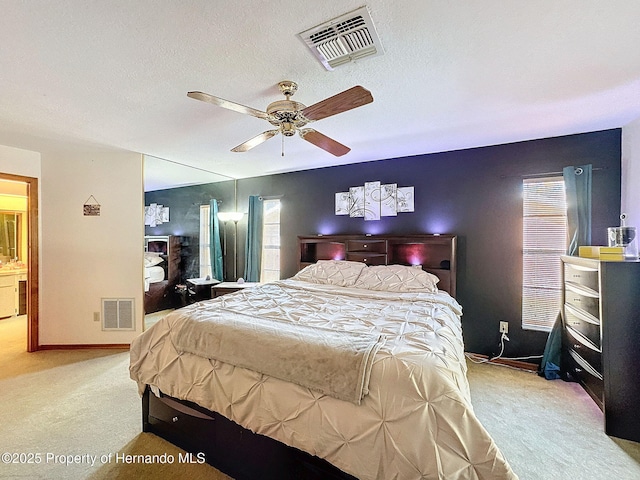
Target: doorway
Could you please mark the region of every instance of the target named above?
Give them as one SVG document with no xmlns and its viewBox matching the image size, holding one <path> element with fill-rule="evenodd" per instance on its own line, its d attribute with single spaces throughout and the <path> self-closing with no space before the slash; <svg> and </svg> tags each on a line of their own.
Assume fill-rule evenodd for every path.
<svg viewBox="0 0 640 480">
<path fill-rule="evenodd" d="M 36 178 L 10 174 L 0 173 L 0 180 L 5 180 L 26 185 L 26 196 L 27 202 L 25 214 L 25 224 L 26 239 L 24 243 L 26 251 L 27 280 L 26 287 L 27 342 L 27 352 L 36 352 L 39 348 L 39 337 L 38 333 L 39 321 L 39 295 L 38 291 L 39 281 L 39 259 L 38 204 L 38 179 Z"/>
</svg>

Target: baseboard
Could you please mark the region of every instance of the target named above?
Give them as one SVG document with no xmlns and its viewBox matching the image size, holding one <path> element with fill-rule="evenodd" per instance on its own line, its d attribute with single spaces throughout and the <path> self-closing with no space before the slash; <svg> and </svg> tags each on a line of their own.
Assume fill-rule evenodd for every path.
<svg viewBox="0 0 640 480">
<path fill-rule="evenodd" d="M 469 355 L 480 360 L 486 361 L 486 363 L 501 365 L 512 367 L 533 372 L 537 372 L 539 368 L 538 364 L 523 361 L 519 360 L 513 360 L 506 358 L 500 358 L 488 359 L 491 358 L 485 355 L 468 352 L 465 352 Z"/>
<path fill-rule="evenodd" d="M 123 349 L 130 350 L 130 344 L 59 344 L 57 345 L 39 345 L 37 350 L 67 350 L 90 349 Z"/>
</svg>

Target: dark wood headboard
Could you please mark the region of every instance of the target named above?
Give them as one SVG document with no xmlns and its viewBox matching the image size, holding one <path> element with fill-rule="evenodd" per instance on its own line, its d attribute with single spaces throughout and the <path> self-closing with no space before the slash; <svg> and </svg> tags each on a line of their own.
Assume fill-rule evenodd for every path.
<svg viewBox="0 0 640 480">
<path fill-rule="evenodd" d="M 456 295 L 456 236 L 447 234 L 440 235 L 426 234 L 400 235 L 333 235 L 299 236 L 299 259 L 298 264 L 299 270 L 319 260 L 343 260 L 358 261 L 371 265 L 421 265 L 423 270 L 436 275 L 441 279 L 437 288 L 447 291 L 454 299 Z"/>
</svg>

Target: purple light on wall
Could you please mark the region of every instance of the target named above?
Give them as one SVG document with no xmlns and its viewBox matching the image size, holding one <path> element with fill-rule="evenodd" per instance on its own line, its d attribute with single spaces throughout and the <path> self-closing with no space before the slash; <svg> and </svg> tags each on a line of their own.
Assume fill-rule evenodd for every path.
<svg viewBox="0 0 640 480">
<path fill-rule="evenodd" d="M 452 229 L 453 222 L 450 218 L 444 217 L 430 217 L 428 218 L 424 218 L 422 223 L 423 227 L 423 231 L 426 233 L 439 234 L 447 234 L 451 233 Z"/>
<path fill-rule="evenodd" d="M 395 256 L 403 263 L 411 265 L 422 265 L 427 263 L 427 253 L 425 249 L 425 245 L 420 243 L 409 243 L 396 246 Z"/>
<path fill-rule="evenodd" d="M 376 222 L 366 222 L 365 227 L 366 225 L 365 232 L 366 234 L 373 235 L 381 234 L 385 233 L 385 230 L 383 226 L 379 221 L 374 221 Z"/>
<path fill-rule="evenodd" d="M 333 223 L 328 221 L 324 221 L 319 225 L 318 226 L 318 233 L 321 235 L 330 235 L 336 233 L 336 225 Z"/>
<path fill-rule="evenodd" d="M 318 243 L 316 247 L 316 260 L 344 260 L 346 257 L 345 244 L 341 242 L 330 242 L 326 243 Z"/>
</svg>

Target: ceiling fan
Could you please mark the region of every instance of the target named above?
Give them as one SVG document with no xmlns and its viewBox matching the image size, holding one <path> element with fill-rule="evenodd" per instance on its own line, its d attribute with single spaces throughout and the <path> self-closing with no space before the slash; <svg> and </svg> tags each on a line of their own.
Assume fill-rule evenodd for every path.
<svg viewBox="0 0 640 480">
<path fill-rule="evenodd" d="M 266 131 L 235 147 L 230 151 L 237 152 L 245 152 L 253 148 L 280 133 L 285 137 L 293 136 L 297 131 L 303 139 L 336 156 L 341 156 L 349 152 L 350 148 L 313 129 L 303 127 L 309 123 L 365 105 L 374 101 L 370 92 L 361 86 L 355 86 L 351 88 L 319 102 L 308 107 L 298 102 L 293 101 L 289 98 L 297 91 L 298 85 L 292 81 L 282 81 L 277 84 L 287 99 L 276 101 L 268 105 L 265 112 L 198 91 L 187 92 L 187 96 L 241 113 L 251 115 L 268 121 L 277 128 Z"/>
</svg>

